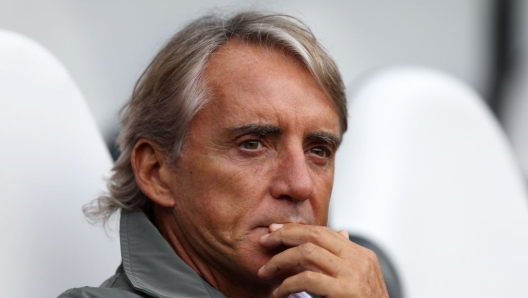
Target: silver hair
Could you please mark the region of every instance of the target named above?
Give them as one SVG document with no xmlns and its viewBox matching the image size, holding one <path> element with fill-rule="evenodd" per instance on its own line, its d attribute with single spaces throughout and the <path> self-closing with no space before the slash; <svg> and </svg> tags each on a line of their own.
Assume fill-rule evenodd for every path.
<svg viewBox="0 0 528 298">
<path fill-rule="evenodd" d="M 202 17 L 189 24 L 176 34 L 157 55 L 137 81 L 131 98 L 121 110 L 120 115 L 122 129 L 117 141 L 121 154 L 112 170 L 112 175 L 108 181 L 108 192 L 85 206 L 83 210 L 86 216 L 93 222 L 101 221 L 106 222 L 111 215 L 120 208 L 149 211 L 151 200 L 142 193 L 137 184 L 131 162 L 132 151 L 138 139 L 147 138 L 154 142 L 166 154 L 166 162 L 170 165 L 176 162 L 186 138 L 189 125 L 194 116 L 209 101 L 206 83 L 201 79 L 205 68 L 213 52 L 220 46 L 232 39 L 261 46 L 279 49 L 299 60 L 314 76 L 334 105 L 339 117 L 341 135 L 347 130 L 347 113 L 346 100 L 342 78 L 334 61 L 317 41 L 310 29 L 301 21 L 291 16 L 271 13 L 249 11 L 239 13 L 229 18 L 213 15 Z"/>
</svg>

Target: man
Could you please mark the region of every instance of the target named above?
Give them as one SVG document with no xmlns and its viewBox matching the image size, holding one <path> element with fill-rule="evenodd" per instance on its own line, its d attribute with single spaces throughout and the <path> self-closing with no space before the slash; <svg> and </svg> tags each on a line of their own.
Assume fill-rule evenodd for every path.
<svg viewBox="0 0 528 298">
<path fill-rule="evenodd" d="M 120 232 L 123 261 L 115 274 L 99 288 L 84 288 L 68 290 L 61 297 L 289 297 L 309 297 L 307 293 L 324 297 L 388 297 L 380 267 L 373 253 L 349 241 L 345 231 L 335 232 L 326 228 L 329 203 L 333 181 L 335 152 L 346 129 L 346 103 L 342 81 L 336 65 L 303 24 L 288 16 L 251 12 L 245 12 L 228 19 L 212 16 L 201 18 L 180 31 L 157 56 L 140 79 L 122 115 L 122 133 L 118 142 L 122 152 L 109 183 L 110 195 L 99 198 L 98 203 L 85 211 L 91 216 L 105 218 L 122 208 Z"/>
</svg>

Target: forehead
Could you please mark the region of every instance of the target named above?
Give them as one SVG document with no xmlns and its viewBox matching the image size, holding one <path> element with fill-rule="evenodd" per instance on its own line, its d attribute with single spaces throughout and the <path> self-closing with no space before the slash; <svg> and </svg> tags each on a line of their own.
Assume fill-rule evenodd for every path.
<svg viewBox="0 0 528 298">
<path fill-rule="evenodd" d="M 218 112 L 224 112 L 223 116 L 238 114 L 237 117 L 220 117 L 219 122 L 237 122 L 224 124 L 228 125 L 239 124 L 244 121 L 250 123 L 256 122 L 279 125 L 281 118 L 305 123 L 310 117 L 319 120 L 313 123 L 314 129 L 338 130 L 338 117 L 334 107 L 319 84 L 311 73 L 299 60 L 284 52 L 270 47 L 262 47 L 234 40 L 218 48 L 212 56 L 204 72 L 204 79 L 211 92 L 211 101 L 207 104 Z"/>
<path fill-rule="evenodd" d="M 244 72 L 244 75 L 257 75 L 265 69 L 273 69 L 275 70 L 281 66 L 285 65 L 295 66 L 301 69 L 308 71 L 304 66 L 300 60 L 289 53 L 276 47 L 265 45 L 259 45 L 248 42 L 245 42 L 234 39 L 217 48 L 212 54 L 205 71 L 211 73 L 216 70 L 227 71 L 231 72 L 232 74 Z M 247 66 L 252 66 L 252 68 L 247 68 Z"/>
</svg>

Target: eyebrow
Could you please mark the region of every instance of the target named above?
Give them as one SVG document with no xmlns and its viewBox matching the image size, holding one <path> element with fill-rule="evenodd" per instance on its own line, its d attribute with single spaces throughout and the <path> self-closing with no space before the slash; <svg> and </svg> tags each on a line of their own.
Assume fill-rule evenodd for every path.
<svg viewBox="0 0 528 298">
<path fill-rule="evenodd" d="M 257 136 L 276 135 L 282 133 L 282 129 L 279 127 L 270 125 L 248 124 L 239 126 L 226 129 L 231 133 L 236 135 L 243 134 L 252 134 Z M 326 143 L 334 148 L 338 148 L 341 143 L 341 139 L 339 136 L 332 133 L 322 132 L 315 132 L 307 135 L 305 139 Z"/>
<path fill-rule="evenodd" d="M 325 132 L 315 132 L 307 135 L 306 139 L 313 140 L 326 143 L 334 148 L 338 148 L 341 143 L 341 138 L 338 136 L 334 134 Z"/>
<path fill-rule="evenodd" d="M 282 131 L 279 127 L 268 125 L 250 124 L 246 124 L 244 125 L 231 128 L 228 128 L 228 131 L 234 134 L 253 134 L 258 136 L 262 136 L 274 134 L 280 134 Z"/>
</svg>

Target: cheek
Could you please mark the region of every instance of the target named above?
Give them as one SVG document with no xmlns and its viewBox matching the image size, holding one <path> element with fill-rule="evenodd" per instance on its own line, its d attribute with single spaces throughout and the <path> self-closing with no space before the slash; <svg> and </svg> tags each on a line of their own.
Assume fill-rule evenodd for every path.
<svg viewBox="0 0 528 298">
<path fill-rule="evenodd" d="M 269 187 L 270 168 L 264 164 L 252 165 L 242 164 L 221 158 L 206 158 L 202 157 L 189 160 L 183 174 L 181 178 L 182 193 L 186 198 L 186 207 L 192 205 L 195 212 L 202 215 L 203 219 L 216 225 L 230 224 L 247 214 L 249 210 L 254 210 L 258 206 L 261 199 L 265 197 Z"/>
<path fill-rule="evenodd" d="M 316 193 L 313 199 L 312 204 L 315 215 L 316 225 L 322 225 L 326 226 L 328 221 L 328 215 L 330 199 L 332 191 L 333 186 L 334 172 L 333 173 L 333 166 L 331 170 L 324 173 L 318 173 L 314 178 L 316 186 Z"/>
</svg>

